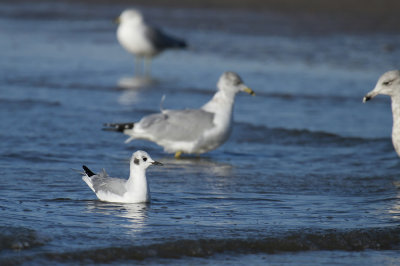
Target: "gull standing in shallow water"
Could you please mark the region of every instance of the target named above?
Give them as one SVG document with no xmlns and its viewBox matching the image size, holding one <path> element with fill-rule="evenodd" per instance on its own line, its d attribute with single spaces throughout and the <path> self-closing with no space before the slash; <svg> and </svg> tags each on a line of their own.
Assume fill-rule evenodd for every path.
<svg viewBox="0 0 400 266">
<path fill-rule="evenodd" d="M 218 90 L 210 101 L 198 109 L 172 110 L 163 110 L 159 113 L 146 116 L 136 123 L 114 123 L 106 124 L 104 130 L 121 132 L 130 136 L 125 142 L 129 142 L 134 139 L 141 139 L 154 142 L 163 147 L 166 152 L 170 153 L 174 153 L 177 159 L 182 153 L 191 154 L 201 154 L 217 148 L 227 140 L 231 132 L 233 116 L 233 110 L 235 95 L 241 91 L 254 95 L 255 93 L 243 83 L 242 79 L 235 72 L 224 72 L 217 83 Z"/>
<path fill-rule="evenodd" d="M 393 119 L 392 138 L 392 142 L 397 153 L 400 157 L 400 70 L 393 70 L 385 73 L 380 77 L 374 89 L 370 92 L 363 98 L 363 102 L 369 101 L 377 95 L 380 94 L 387 95 L 391 97 L 391 103 Z"/>
<path fill-rule="evenodd" d="M 98 174 L 93 173 L 89 168 L 83 165 L 83 167 L 85 174 L 82 178 L 101 201 L 127 203 L 142 203 L 150 201 L 150 192 L 145 172 L 148 167 L 152 165 L 162 165 L 160 162 L 154 161 L 146 152 L 138 150 L 132 156 L 130 162 L 130 174 L 129 179 L 112 178 L 108 176 L 104 169 Z"/>
<path fill-rule="evenodd" d="M 141 13 L 139 11 L 132 9 L 127 9 L 121 13 L 121 15 L 115 20 L 119 25 L 117 31 L 117 38 L 122 47 L 130 53 L 135 55 L 135 68 L 139 68 L 139 62 L 146 58 L 147 68 L 146 74 L 149 76 L 151 59 L 165 49 L 174 48 L 186 48 L 186 43 L 182 40 L 166 34 L 159 29 L 146 24 Z"/>
</svg>

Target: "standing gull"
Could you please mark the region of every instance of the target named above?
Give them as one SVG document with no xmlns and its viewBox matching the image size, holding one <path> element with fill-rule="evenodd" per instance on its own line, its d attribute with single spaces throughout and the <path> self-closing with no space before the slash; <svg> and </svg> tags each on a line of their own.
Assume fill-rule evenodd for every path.
<svg viewBox="0 0 400 266">
<path fill-rule="evenodd" d="M 174 153 L 177 159 L 182 153 L 191 154 L 201 154 L 217 148 L 227 140 L 231 132 L 233 116 L 233 109 L 235 96 L 240 90 L 248 93 L 254 96 L 254 92 L 244 84 L 241 78 L 235 72 L 224 72 L 220 78 L 217 84 L 218 89 L 213 98 L 199 109 L 171 110 L 161 110 L 161 112 L 143 117 L 138 123 L 117 123 L 105 124 L 105 130 L 121 132 L 130 136 L 125 142 L 129 142 L 134 139 L 141 139 L 154 142 L 163 147 L 166 152 L 170 153 Z"/>
<path fill-rule="evenodd" d="M 380 94 L 387 95 L 391 97 L 391 102 L 393 119 L 392 138 L 392 142 L 397 153 L 400 157 L 400 70 L 393 70 L 385 73 L 380 77 L 374 89 L 370 92 L 363 98 L 363 102 L 369 101 L 377 95 Z"/>
<path fill-rule="evenodd" d="M 123 11 L 116 21 L 119 25 L 117 31 L 117 38 L 122 47 L 130 53 L 135 55 L 135 68 L 139 69 L 139 63 L 140 65 L 145 58 L 147 65 L 146 75 L 150 75 L 150 69 L 151 59 L 165 49 L 174 48 L 186 48 L 186 43 L 184 41 L 166 34 L 159 29 L 146 24 L 141 13 L 139 11 L 132 9 L 128 9 Z"/>
<path fill-rule="evenodd" d="M 105 170 L 97 174 L 93 173 L 89 168 L 83 165 L 83 167 L 85 174 L 82 178 L 101 201 L 127 203 L 141 203 L 150 201 L 150 191 L 145 173 L 147 168 L 151 165 L 161 165 L 163 164 L 153 160 L 146 152 L 138 150 L 132 156 L 130 162 L 130 175 L 128 180 L 124 179 L 109 177 Z"/>
</svg>

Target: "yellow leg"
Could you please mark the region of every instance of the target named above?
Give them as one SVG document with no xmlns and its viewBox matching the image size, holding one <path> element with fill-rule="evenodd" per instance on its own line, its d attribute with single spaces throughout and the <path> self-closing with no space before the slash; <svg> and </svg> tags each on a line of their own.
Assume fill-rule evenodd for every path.
<svg viewBox="0 0 400 266">
<path fill-rule="evenodd" d="M 176 159 L 180 158 L 180 157 L 182 153 L 181 151 L 177 151 L 174 156 Z"/>
</svg>

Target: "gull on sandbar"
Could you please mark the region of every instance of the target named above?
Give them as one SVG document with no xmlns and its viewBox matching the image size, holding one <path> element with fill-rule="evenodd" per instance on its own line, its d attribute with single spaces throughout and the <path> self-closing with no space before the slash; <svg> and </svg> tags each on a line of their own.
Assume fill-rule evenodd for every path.
<svg viewBox="0 0 400 266">
<path fill-rule="evenodd" d="M 135 56 L 135 71 L 140 71 L 142 62 L 145 58 L 146 70 L 146 75 L 150 75 L 150 66 L 152 58 L 166 49 L 177 48 L 184 48 L 187 46 L 185 41 L 174 37 L 167 34 L 155 27 L 148 25 L 140 12 L 134 9 L 128 9 L 123 11 L 119 17 L 115 19 L 115 22 L 119 24 L 117 31 L 117 38 L 122 47 L 127 51 Z"/>
<path fill-rule="evenodd" d="M 83 179 L 101 201 L 125 203 L 144 203 L 150 201 L 150 192 L 145 172 L 148 167 L 152 165 L 162 165 L 162 163 L 155 161 L 144 151 L 138 151 L 134 152 L 130 160 L 130 174 L 129 179 L 113 178 L 106 173 L 104 169 L 99 173 L 95 174 L 87 167 L 83 165 L 84 172 Z"/>
<path fill-rule="evenodd" d="M 369 101 L 373 98 L 378 94 L 387 95 L 391 97 L 391 103 L 393 120 L 392 137 L 392 142 L 396 152 L 400 157 L 400 70 L 393 70 L 385 73 L 379 78 L 377 83 L 374 89 L 365 95 L 363 102 Z"/>
<path fill-rule="evenodd" d="M 239 75 L 233 72 L 224 72 L 220 78 L 217 84 L 218 89 L 213 98 L 199 109 L 169 110 L 161 110 L 161 112 L 143 117 L 138 123 L 112 123 L 106 124 L 104 130 L 121 132 L 130 136 L 126 142 L 136 139 L 141 139 L 151 141 L 163 147 L 167 153 L 174 153 L 177 159 L 182 153 L 191 154 L 201 154 L 215 149 L 224 143 L 228 138 L 231 132 L 233 116 L 233 110 L 235 95 L 241 91 L 254 95 L 253 91 L 245 85 Z"/>
</svg>

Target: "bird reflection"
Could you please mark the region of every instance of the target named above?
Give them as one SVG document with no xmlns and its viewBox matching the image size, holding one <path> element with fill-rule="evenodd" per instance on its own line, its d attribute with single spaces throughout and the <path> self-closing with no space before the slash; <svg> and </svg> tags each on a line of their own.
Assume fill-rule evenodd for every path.
<svg viewBox="0 0 400 266">
<path fill-rule="evenodd" d="M 145 221 L 147 217 L 148 205 L 148 204 L 141 203 L 139 204 L 123 204 L 123 206 L 121 206 L 121 211 L 118 215 L 125 218 L 131 223 L 124 224 L 124 226 L 131 229 L 135 231 L 142 229 L 145 225 Z"/>
<path fill-rule="evenodd" d="M 234 167 L 230 164 L 225 162 L 218 162 L 206 157 L 183 157 L 178 160 L 168 157 L 163 157 L 162 160 L 165 166 L 164 168 L 175 168 L 177 167 L 181 168 L 188 173 L 199 172 L 205 172 L 213 176 L 229 177 L 232 176 L 233 171 Z"/>
<path fill-rule="evenodd" d="M 400 181 L 396 181 L 392 184 L 397 188 L 397 192 L 398 191 L 396 196 L 395 199 L 392 199 L 396 202 L 393 204 L 392 204 L 388 212 L 389 212 L 393 219 L 399 220 L 400 218 Z"/>
<path fill-rule="evenodd" d="M 109 203 L 96 200 L 94 201 L 89 201 L 87 208 L 88 212 L 95 213 L 99 213 L 110 216 L 115 216 L 120 217 L 125 219 L 127 221 L 124 223 L 120 223 L 120 225 L 129 229 L 133 232 L 141 231 L 146 224 L 148 208 L 149 208 L 149 204 L 143 203 Z"/>
<path fill-rule="evenodd" d="M 142 89 L 146 89 L 153 88 L 159 84 L 159 80 L 150 78 L 142 77 L 124 77 L 119 80 L 117 85 L 118 89 L 122 89 L 123 90 L 122 94 L 118 97 L 118 102 L 123 105 L 129 105 L 134 104 L 140 101 L 139 94 L 140 90 Z"/>
<path fill-rule="evenodd" d="M 149 77 L 139 76 L 135 76 L 131 77 L 124 77 L 119 80 L 117 84 L 119 88 L 126 89 L 141 89 L 156 85 L 160 82 L 157 79 Z"/>
</svg>

